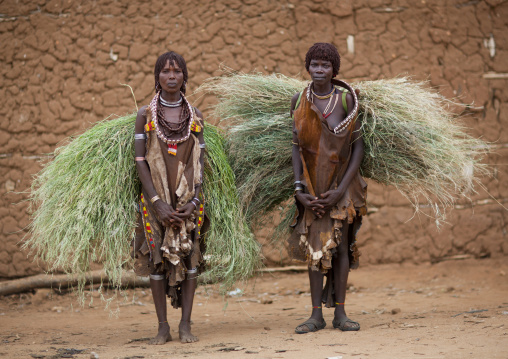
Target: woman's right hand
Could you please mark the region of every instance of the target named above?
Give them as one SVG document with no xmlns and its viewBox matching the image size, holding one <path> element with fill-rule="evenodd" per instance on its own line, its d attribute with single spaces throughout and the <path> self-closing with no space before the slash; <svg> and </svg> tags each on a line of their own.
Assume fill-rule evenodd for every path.
<svg viewBox="0 0 508 359">
<path fill-rule="evenodd" d="M 183 224 L 183 220 L 176 215 L 176 211 L 172 208 L 173 207 L 160 199 L 156 201 L 153 204 L 156 211 L 159 221 L 166 227 L 174 227 L 179 228 Z"/>
<path fill-rule="evenodd" d="M 319 199 L 318 198 L 307 193 L 303 193 L 302 191 L 297 191 L 295 198 L 307 209 L 308 209 L 312 210 L 317 217 L 321 218 L 324 214 L 324 207 L 320 204 L 315 202 Z"/>
</svg>

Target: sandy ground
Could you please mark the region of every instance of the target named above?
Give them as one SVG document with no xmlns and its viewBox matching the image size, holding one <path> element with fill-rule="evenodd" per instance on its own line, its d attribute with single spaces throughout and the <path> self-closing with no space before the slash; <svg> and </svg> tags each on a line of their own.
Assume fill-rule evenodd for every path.
<svg viewBox="0 0 508 359">
<path fill-rule="evenodd" d="M 196 344 L 180 344 L 176 330 L 180 313 L 170 309 L 169 320 L 174 341 L 161 346 L 150 346 L 147 341 L 156 331 L 155 313 L 149 289 L 127 290 L 125 300 L 114 301 L 111 307 L 119 309 L 118 317 L 112 317 L 96 294 L 88 294 L 94 303 L 80 308 L 72 294 L 53 294 L 48 297 L 48 290 L 40 290 L 35 294 L 23 294 L 0 298 L 0 358 L 90 358 L 95 353 L 102 358 L 344 358 L 508 358 L 508 261 L 486 259 L 441 262 L 437 264 L 365 266 L 351 273 L 346 307 L 350 317 L 361 322 L 361 331 L 345 333 L 331 328 L 333 309 L 325 309 L 326 328 L 316 333 L 296 335 L 293 328 L 305 319 L 310 311 L 310 297 L 306 273 L 267 273 L 243 286 L 243 294 L 227 298 L 227 306 L 214 285 L 198 287 L 193 314 L 193 332 L 201 338 Z"/>
</svg>

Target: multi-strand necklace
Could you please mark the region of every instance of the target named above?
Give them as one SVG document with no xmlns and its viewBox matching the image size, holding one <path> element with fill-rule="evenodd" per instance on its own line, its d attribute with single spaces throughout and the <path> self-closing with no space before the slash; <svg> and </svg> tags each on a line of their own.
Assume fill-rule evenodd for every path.
<svg viewBox="0 0 508 359">
<path fill-rule="evenodd" d="M 188 119 L 188 115 L 185 110 L 185 108 L 182 109 L 179 120 L 176 122 L 170 122 L 166 120 L 164 108 L 162 107 L 166 107 L 175 108 L 181 106 L 183 99 L 182 95 L 177 102 L 173 103 L 167 101 L 162 98 L 162 96 L 159 96 L 159 101 L 162 106 L 158 106 L 158 110 L 157 115 L 159 124 L 163 130 L 162 132 L 167 136 L 169 136 L 183 132 Z"/>
<path fill-rule="evenodd" d="M 160 92 L 155 95 L 150 104 L 151 113 L 152 113 L 155 130 L 156 133 L 159 138 L 168 145 L 168 152 L 172 154 L 176 154 L 176 145 L 185 141 L 190 137 L 192 124 L 194 120 L 192 107 L 186 99 L 183 93 L 181 93 L 181 97 L 179 101 L 171 103 L 162 99 Z M 176 107 L 181 106 L 183 107 L 180 115 L 180 119 L 177 123 L 173 123 L 166 121 L 163 106 L 168 107 Z M 183 137 L 176 139 L 171 139 L 167 137 L 176 134 L 183 133 L 184 133 Z M 166 104 L 170 104 L 170 106 L 165 106 L 163 100 Z"/>
<path fill-rule="evenodd" d="M 357 96 L 355 92 L 350 85 L 343 81 L 339 81 L 340 85 L 345 87 L 350 92 L 354 99 L 354 107 L 347 117 L 336 126 L 333 130 L 334 133 L 337 134 L 343 131 L 348 127 L 352 120 L 356 115 L 358 111 L 358 100 Z M 335 93 L 335 87 L 332 83 L 333 88 L 331 92 L 327 95 L 321 96 L 314 93 L 313 88 L 313 82 L 310 82 L 307 88 L 306 95 L 307 100 L 313 103 L 313 97 L 320 99 L 324 99 L 328 98 L 328 96 L 332 97 Z M 334 105 L 330 113 L 326 114 L 326 112 L 329 107 L 332 100 L 330 99 L 324 114 L 323 115 L 324 118 L 328 117 L 333 112 L 338 101 L 339 96 L 337 93 Z"/>
<path fill-rule="evenodd" d="M 323 100 L 329 99 L 324 111 L 322 114 L 324 119 L 328 118 L 333 112 L 337 104 L 339 96 L 337 95 L 335 90 L 335 86 L 332 85 L 332 89 L 329 94 L 323 95 L 319 95 L 315 93 L 312 87 L 310 87 L 310 92 L 311 90 L 312 96 L 311 101 L 314 102 L 314 97 L 318 99 Z M 328 110 L 329 110 L 332 103 L 333 101 L 333 106 L 329 113 Z"/>
</svg>

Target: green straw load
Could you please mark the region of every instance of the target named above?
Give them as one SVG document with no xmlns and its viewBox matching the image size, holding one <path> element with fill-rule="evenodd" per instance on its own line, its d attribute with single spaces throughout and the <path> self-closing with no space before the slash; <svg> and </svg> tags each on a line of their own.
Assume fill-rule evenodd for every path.
<svg viewBox="0 0 508 359">
<path fill-rule="evenodd" d="M 245 217 L 241 208 L 235 183 L 234 173 L 229 164 L 225 150 L 225 141 L 218 128 L 207 123 L 204 132 L 204 136 L 207 150 L 205 159 L 204 178 L 205 209 L 210 219 L 210 227 L 206 239 L 206 259 L 208 270 L 202 275 L 206 281 L 222 281 L 222 289 L 230 289 L 237 280 L 244 280 L 252 276 L 261 265 L 261 248 L 251 232 Z"/>
<path fill-rule="evenodd" d="M 431 207 L 437 221 L 444 218 L 446 208 L 452 206 L 459 197 L 466 196 L 480 177 L 488 173 L 486 165 L 479 162 L 488 149 L 485 143 L 468 135 L 457 119 L 446 107 L 451 103 L 439 94 L 428 89 L 426 83 L 412 81 L 407 78 L 396 78 L 389 80 L 364 81 L 352 84 L 353 88 L 360 90 L 359 105 L 359 118 L 362 122 L 361 130 L 365 144 L 365 155 L 361 167 L 362 176 L 383 184 L 395 186 L 412 204 L 416 213 L 422 209 L 421 202 Z M 221 120 L 228 133 L 227 153 L 236 177 L 240 200 L 249 221 L 256 220 L 268 211 L 288 200 L 293 192 L 293 177 L 291 161 L 292 121 L 289 116 L 290 101 L 294 94 L 303 90 L 307 83 L 278 74 L 271 75 L 236 73 L 227 72 L 225 76 L 210 79 L 197 90 L 215 95 L 219 100 L 214 109 L 214 116 Z M 292 211 L 288 210 L 283 223 L 287 223 Z"/>
<path fill-rule="evenodd" d="M 113 286 L 120 287 L 122 272 L 132 260 L 130 256 L 130 245 L 134 232 L 141 185 L 138 178 L 134 158 L 134 126 L 136 118 L 136 113 L 122 117 L 99 122 L 81 135 L 71 139 L 70 143 L 55 150 L 54 157 L 34 178 L 30 196 L 32 215 L 29 235 L 23 246 L 49 265 L 49 271 L 61 270 L 82 276 L 77 291 L 82 294 L 84 282 L 84 273 L 88 271 L 92 262 L 101 262 Z M 205 158 L 204 193 L 207 201 L 205 209 L 211 220 L 211 227 L 206 237 L 208 269 L 204 276 L 210 281 L 222 280 L 225 288 L 231 287 L 235 281 L 249 278 L 260 265 L 260 249 L 246 223 L 239 204 L 235 184 L 235 179 L 224 152 L 224 139 L 215 127 L 207 124 L 204 134 L 208 149 Z"/>
</svg>

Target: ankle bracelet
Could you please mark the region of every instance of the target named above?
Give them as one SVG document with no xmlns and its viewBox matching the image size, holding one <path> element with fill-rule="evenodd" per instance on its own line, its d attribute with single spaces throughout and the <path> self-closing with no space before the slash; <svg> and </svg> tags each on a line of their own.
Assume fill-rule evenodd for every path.
<svg viewBox="0 0 508 359">
<path fill-rule="evenodd" d="M 323 307 L 319 306 L 313 306 L 313 309 L 320 309 Z"/>
<path fill-rule="evenodd" d="M 335 302 L 336 305 L 343 305 L 346 303 L 341 303 Z"/>
</svg>

